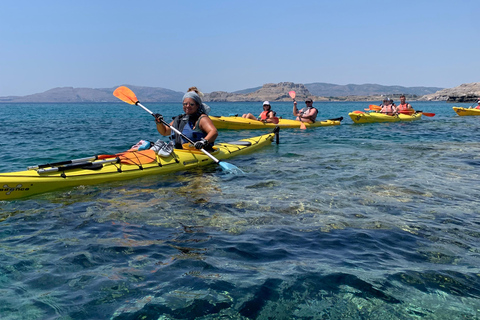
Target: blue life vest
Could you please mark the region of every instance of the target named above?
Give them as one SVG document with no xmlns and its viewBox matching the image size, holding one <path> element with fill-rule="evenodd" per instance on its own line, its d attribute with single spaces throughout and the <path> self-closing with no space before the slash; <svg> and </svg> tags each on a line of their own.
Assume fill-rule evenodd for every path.
<svg viewBox="0 0 480 320">
<path fill-rule="evenodd" d="M 205 138 L 207 134 L 198 128 L 198 122 L 202 117 L 202 115 L 198 118 L 185 115 L 180 115 L 175 117 L 173 121 L 173 126 L 181 132 L 187 137 L 194 142 L 199 141 L 203 138 Z M 182 144 L 189 142 L 173 131 L 169 139 L 175 142 L 175 149 L 182 149 Z M 195 120 L 193 122 L 189 120 Z"/>
</svg>

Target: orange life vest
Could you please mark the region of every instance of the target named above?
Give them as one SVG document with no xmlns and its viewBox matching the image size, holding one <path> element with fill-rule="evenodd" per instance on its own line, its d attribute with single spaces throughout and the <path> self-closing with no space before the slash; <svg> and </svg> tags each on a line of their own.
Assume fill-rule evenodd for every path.
<svg viewBox="0 0 480 320">
<path fill-rule="evenodd" d="M 268 119 L 268 114 L 271 112 L 273 112 L 274 116 L 275 117 L 270 118 L 274 124 L 278 124 L 279 120 L 278 117 L 275 116 L 275 112 L 274 111 L 270 110 L 266 111 L 263 111 L 260 115 L 259 119 L 264 121 Z"/>
<path fill-rule="evenodd" d="M 268 117 L 268 113 L 271 111 L 269 110 L 265 111 L 263 111 L 260 115 L 260 119 L 262 120 L 266 120 Z"/>
<path fill-rule="evenodd" d="M 384 105 L 381 110 L 381 114 L 382 113 L 389 115 L 393 115 L 394 111 L 393 105 L 387 105 L 389 106 Z"/>
</svg>

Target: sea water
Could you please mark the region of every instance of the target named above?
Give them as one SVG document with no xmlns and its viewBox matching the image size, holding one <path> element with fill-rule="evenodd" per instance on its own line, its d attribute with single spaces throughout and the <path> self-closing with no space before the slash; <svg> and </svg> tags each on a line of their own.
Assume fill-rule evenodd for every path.
<svg viewBox="0 0 480 320">
<path fill-rule="evenodd" d="M 348 116 L 349 111 L 368 109 L 369 102 L 315 102 L 320 120 L 344 116 L 341 126 L 280 130 L 280 141 L 257 152 L 226 160 L 242 170 L 243 174 L 228 174 L 215 165 L 189 171 L 92 186 L 83 186 L 0 203 L 0 319 L 478 319 L 480 315 L 480 185 L 480 117 L 459 117 L 452 110 L 453 105 L 442 102 L 413 102 L 414 108 L 436 114 L 414 122 L 354 124 Z M 24 170 L 32 165 L 124 151 L 141 140 L 159 140 L 153 118 L 139 107 L 120 104 L 0 104 L 0 172 Z M 261 113 L 261 103 L 210 103 L 212 115 Z M 182 112 L 181 104 L 143 103 L 146 107 L 168 119 Z M 217 141 L 227 142 L 265 133 L 262 129 L 237 131 L 220 131 Z M 278 116 L 292 118 L 292 103 L 271 103 Z"/>
</svg>

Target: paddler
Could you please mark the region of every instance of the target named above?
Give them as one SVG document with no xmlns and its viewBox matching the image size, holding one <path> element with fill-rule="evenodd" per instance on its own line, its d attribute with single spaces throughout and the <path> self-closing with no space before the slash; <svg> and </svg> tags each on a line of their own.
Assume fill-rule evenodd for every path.
<svg viewBox="0 0 480 320">
<path fill-rule="evenodd" d="M 297 117 L 296 120 L 308 123 L 314 123 L 316 119 L 318 113 L 317 109 L 313 107 L 313 101 L 310 97 L 305 100 L 306 107 L 303 108 L 299 111 L 297 107 L 297 103 L 295 99 L 293 103 L 294 104 L 293 109 L 293 115 Z"/>
<path fill-rule="evenodd" d="M 204 95 L 195 87 L 191 87 L 183 97 L 183 108 L 184 114 L 179 115 L 174 118 L 170 125 L 177 129 L 194 142 L 194 147 L 197 149 L 211 150 L 218 135 L 217 129 L 207 115 L 209 110 L 208 106 L 202 102 L 201 96 Z M 164 117 L 160 114 L 155 114 L 157 130 L 162 136 L 170 136 L 170 138 L 175 144 L 175 149 L 182 149 L 182 144 L 188 142 L 178 135 L 168 127 L 161 123 Z"/>
<path fill-rule="evenodd" d="M 254 116 L 254 115 L 250 113 L 246 114 L 243 114 L 242 117 L 243 118 L 261 121 L 265 123 L 271 123 L 278 124 L 279 120 L 277 116 L 276 118 L 276 114 L 271 108 L 271 106 L 269 101 L 264 101 L 263 104 L 263 111 L 259 116 L 258 118 Z"/>
<path fill-rule="evenodd" d="M 408 103 L 407 104 L 405 95 L 401 95 L 400 98 L 400 103 L 397 107 L 397 109 L 399 113 L 410 114 L 410 115 L 414 113 L 415 112 L 411 105 L 411 104 Z"/>
<path fill-rule="evenodd" d="M 383 113 L 388 115 L 392 115 L 392 116 L 398 113 L 397 110 L 396 106 L 393 103 L 393 99 L 390 99 L 388 98 L 383 101 L 382 107 L 380 111 L 380 113 Z"/>
</svg>

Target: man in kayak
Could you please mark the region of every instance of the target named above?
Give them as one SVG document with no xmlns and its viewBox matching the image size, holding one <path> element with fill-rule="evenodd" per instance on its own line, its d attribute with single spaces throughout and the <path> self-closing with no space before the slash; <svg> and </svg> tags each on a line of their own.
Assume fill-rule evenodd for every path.
<svg viewBox="0 0 480 320">
<path fill-rule="evenodd" d="M 293 111 L 293 115 L 297 117 L 296 120 L 308 123 L 314 123 L 316 119 L 318 113 L 317 109 L 313 107 L 313 101 L 310 97 L 305 100 L 306 107 L 303 108 L 299 111 L 297 107 L 297 103 L 295 99 L 294 102 Z"/>
<path fill-rule="evenodd" d="M 270 101 L 264 101 L 263 104 L 263 111 L 259 116 L 257 119 L 253 114 L 249 113 L 247 114 L 243 114 L 242 117 L 243 118 L 261 121 L 265 123 L 273 123 L 278 124 L 279 120 L 276 116 L 275 112 L 271 110 L 271 106 L 269 102 Z"/>
<path fill-rule="evenodd" d="M 195 143 L 194 146 L 197 149 L 211 150 L 218 133 L 216 128 L 209 117 L 207 115 L 209 107 L 202 102 L 201 97 L 203 94 L 195 87 L 191 87 L 183 98 L 183 108 L 184 114 L 176 116 L 170 124 L 172 126 L 181 132 Z M 182 144 L 188 142 L 178 135 L 177 135 L 168 127 L 161 123 L 163 116 L 159 114 L 155 114 L 157 130 L 162 136 L 170 136 L 170 139 L 175 142 L 175 149 L 182 149 Z"/>
<path fill-rule="evenodd" d="M 383 113 L 389 115 L 394 115 L 398 113 L 397 108 L 393 103 L 393 100 L 388 98 L 383 101 L 382 107 L 380 111 L 380 113 Z"/>
<path fill-rule="evenodd" d="M 401 95 L 400 98 L 400 103 L 397 107 L 398 114 L 399 113 L 407 114 L 411 115 L 415 112 L 411 105 L 411 104 L 408 103 L 407 104 L 405 95 Z"/>
</svg>

